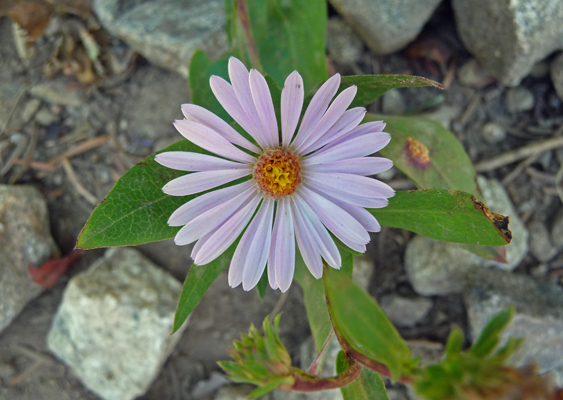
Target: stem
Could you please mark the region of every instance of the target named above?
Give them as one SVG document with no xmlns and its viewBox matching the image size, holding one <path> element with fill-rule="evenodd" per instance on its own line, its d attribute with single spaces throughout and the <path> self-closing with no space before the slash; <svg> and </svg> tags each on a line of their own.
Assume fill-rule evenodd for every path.
<svg viewBox="0 0 563 400">
<path fill-rule="evenodd" d="M 248 14 L 246 0 L 237 0 L 238 15 L 244 32 L 245 40 L 251 65 L 253 67 L 262 73 L 264 73 L 263 67 L 261 63 L 257 47 L 252 36 Z"/>
<path fill-rule="evenodd" d="M 310 374 L 298 369 L 294 370 L 295 383 L 290 387 L 284 389 L 288 390 L 304 392 L 324 391 L 322 390 L 336 389 L 347 385 L 357 378 L 362 369 L 362 366 L 354 360 L 350 359 L 350 364 L 348 369 L 336 376 L 328 378 L 321 378 Z"/>
<path fill-rule="evenodd" d="M 390 377 L 392 376 L 387 366 L 372 360 L 366 356 L 348 347 L 348 351 L 349 357 L 355 360 L 359 363 L 383 376 Z M 408 376 L 401 376 L 398 381 L 407 384 L 414 384 L 414 379 Z"/>
<path fill-rule="evenodd" d="M 322 365 L 326 356 L 330 343 L 334 335 L 334 329 L 332 329 L 326 339 L 319 353 L 309 368 L 308 373 L 319 376 L 322 368 Z"/>
</svg>

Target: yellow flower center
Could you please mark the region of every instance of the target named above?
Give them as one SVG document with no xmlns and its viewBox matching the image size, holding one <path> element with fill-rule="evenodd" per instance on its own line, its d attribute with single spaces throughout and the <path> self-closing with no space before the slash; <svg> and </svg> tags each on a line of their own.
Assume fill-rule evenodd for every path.
<svg viewBox="0 0 563 400">
<path fill-rule="evenodd" d="M 275 198 L 281 198 L 293 194 L 301 181 L 300 171 L 301 170 L 299 157 L 294 154 L 290 151 L 284 148 L 276 148 L 265 151 L 258 159 L 254 167 L 253 174 L 253 178 L 265 196 Z"/>
</svg>

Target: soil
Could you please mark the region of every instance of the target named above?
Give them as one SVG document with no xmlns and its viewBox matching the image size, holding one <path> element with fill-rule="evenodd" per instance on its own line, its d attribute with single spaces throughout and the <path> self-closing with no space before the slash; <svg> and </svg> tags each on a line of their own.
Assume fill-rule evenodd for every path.
<svg viewBox="0 0 563 400">
<path fill-rule="evenodd" d="M 108 136 L 105 143 L 71 158 L 70 163 L 79 186 L 60 165 L 53 173 L 32 167 L 23 170 L 16 164 L 0 179 L 1 183 L 31 184 L 39 187 L 48 200 L 52 233 L 64 256 L 72 251 L 79 233 L 94 207 L 128 168 L 153 151 L 180 139 L 170 122 L 181 117 L 179 105 L 190 100 L 185 79 L 150 64 L 138 56 L 122 79 L 107 87 L 81 86 L 75 78 L 53 77 L 74 84 L 75 90 L 82 92 L 85 99 L 78 107 L 56 105 L 43 101 L 41 106 L 56 119 L 46 126 L 23 120 L 24 109 L 32 98 L 26 89 L 44 80 L 42 68 L 49 58 L 53 46 L 47 37 L 35 43 L 36 55 L 26 64 L 20 60 L 14 47 L 9 19 L 0 17 L 0 82 L 21 81 L 23 90 L 0 142 L 3 157 L 15 148 L 10 139 L 16 133 L 37 141 L 30 156 L 32 160 L 45 162 L 88 140 Z M 228 288 L 226 275 L 220 275 L 192 316 L 188 329 L 149 391 L 139 399 L 184 399 L 207 398 L 213 395 L 213 371 L 220 371 L 215 362 L 227 358 L 230 343 L 249 328 L 250 323 L 259 324 L 275 306 L 283 306 L 282 338 L 297 362 L 299 345 L 309 334 L 300 288 L 295 283 L 285 297 L 270 289 L 262 302 L 254 292 Z M 508 114 L 504 100 L 507 88 L 494 80 L 480 88 L 462 86 L 455 75 L 444 92 L 423 88 L 401 90 L 408 114 L 438 112 L 447 106 L 454 109 L 452 129 L 475 163 L 496 157 L 507 151 L 552 137 L 563 123 L 563 104 L 555 93 L 548 74 L 527 77 L 521 85 L 533 93 L 535 101 L 533 110 Z M 0 399 L 13 400 L 49 399 L 99 399 L 85 388 L 68 367 L 50 355 L 46 345 L 46 336 L 68 280 L 85 269 L 104 252 L 100 249 L 86 252 L 53 289 L 47 290 L 30 304 L 0 336 Z M 451 24 L 451 10 L 441 7 L 416 42 L 428 56 L 436 50 L 448 56 L 442 63 L 433 56 L 413 57 L 417 52 L 404 52 L 378 57 L 365 50 L 364 58 L 352 66 L 330 65 L 343 74 L 374 73 L 416 74 L 441 81 L 470 59 Z M 525 223 L 537 220 L 548 225 L 562 205 L 552 183 L 563 161 L 563 154 L 560 150 L 543 153 L 505 186 Z M 403 268 L 403 253 L 411 233 L 386 228 L 373 236 L 368 253 L 374 264 L 374 272 L 368 289 L 376 298 L 395 293 L 407 296 L 416 296 Z M 405 339 L 444 343 L 452 326 L 467 327 L 466 315 L 461 296 L 433 297 L 433 309 L 416 327 L 399 329 Z M 178 279 L 183 280 L 191 264 L 189 249 L 176 246 L 170 241 L 138 246 L 139 250 Z M 484 124 L 493 120 L 506 129 L 507 137 L 492 146 L 480 133 Z M 541 268 L 540 279 L 563 269 L 562 253 Z M 537 274 L 539 262 L 530 253 L 518 268 L 517 272 Z M 483 173 L 501 180 L 514 170 L 516 163 Z M 410 186 L 397 171 L 390 179 L 400 190 Z M 382 103 L 379 99 L 369 108 L 381 112 Z M 80 185 L 90 191 L 90 198 L 81 193 Z"/>
</svg>

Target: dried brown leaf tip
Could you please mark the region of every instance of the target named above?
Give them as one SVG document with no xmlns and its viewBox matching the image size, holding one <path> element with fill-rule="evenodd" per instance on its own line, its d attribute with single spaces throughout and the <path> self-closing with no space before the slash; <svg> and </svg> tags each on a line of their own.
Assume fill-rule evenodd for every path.
<svg viewBox="0 0 563 400">
<path fill-rule="evenodd" d="M 509 221 L 509 217 L 505 216 L 495 213 L 491 212 L 483 203 L 479 201 L 472 195 L 471 199 L 474 205 L 475 209 L 479 210 L 492 222 L 499 234 L 509 243 L 511 242 L 512 238 L 512 232 L 508 229 Z"/>
<path fill-rule="evenodd" d="M 412 164 L 415 168 L 419 169 L 423 169 L 430 165 L 431 161 L 429 155 L 429 151 L 427 147 L 423 144 L 414 139 L 408 137 L 406 140 L 405 149 L 404 151 L 406 160 Z"/>
</svg>

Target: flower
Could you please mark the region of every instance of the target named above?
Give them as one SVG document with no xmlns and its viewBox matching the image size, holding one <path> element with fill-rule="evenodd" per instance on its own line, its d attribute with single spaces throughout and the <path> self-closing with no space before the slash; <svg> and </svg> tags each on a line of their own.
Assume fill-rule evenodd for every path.
<svg viewBox="0 0 563 400">
<path fill-rule="evenodd" d="M 348 109 L 358 90 L 354 85 L 344 90 L 332 101 L 340 85 L 340 75 L 334 75 L 323 84 L 313 97 L 299 125 L 304 96 L 303 80 L 296 70 L 287 77 L 281 95 L 281 130 L 280 134 L 270 92 L 265 79 L 257 70 L 248 71 L 241 61 L 231 56 L 228 66 L 230 84 L 219 76 L 210 77 L 210 86 L 219 103 L 254 140 L 254 144 L 213 113 L 195 104 L 184 104 L 181 109 L 186 119 L 175 121 L 174 126 L 186 139 L 217 156 L 188 152 L 168 152 L 157 154 L 155 161 L 172 169 L 194 172 L 172 180 L 163 187 L 163 193 L 175 196 L 184 196 L 208 190 L 245 177 L 252 177 L 241 183 L 208 192 L 184 204 L 171 215 L 168 222 L 169 226 L 183 226 L 174 237 L 176 245 L 185 245 L 195 242 L 191 255 L 196 265 L 204 265 L 214 260 L 225 251 L 242 235 L 231 261 L 228 278 L 230 286 L 235 287 L 242 283 L 243 290 L 249 290 L 257 284 L 267 264 L 270 287 L 285 292 L 290 286 L 294 274 L 296 242 L 306 265 L 313 276 L 321 278 L 323 270 L 322 258 L 330 266 L 337 269 L 341 267 L 341 256 L 329 232 L 353 250 L 363 253 L 370 239 L 369 232 L 380 231 L 380 224 L 365 208 L 384 208 L 395 192 L 389 186 L 369 176 L 392 168 L 392 160 L 367 156 L 380 150 L 390 141 L 390 134 L 381 131 L 386 125 L 380 121 L 359 125 L 367 111 L 362 107 Z"/>
</svg>

